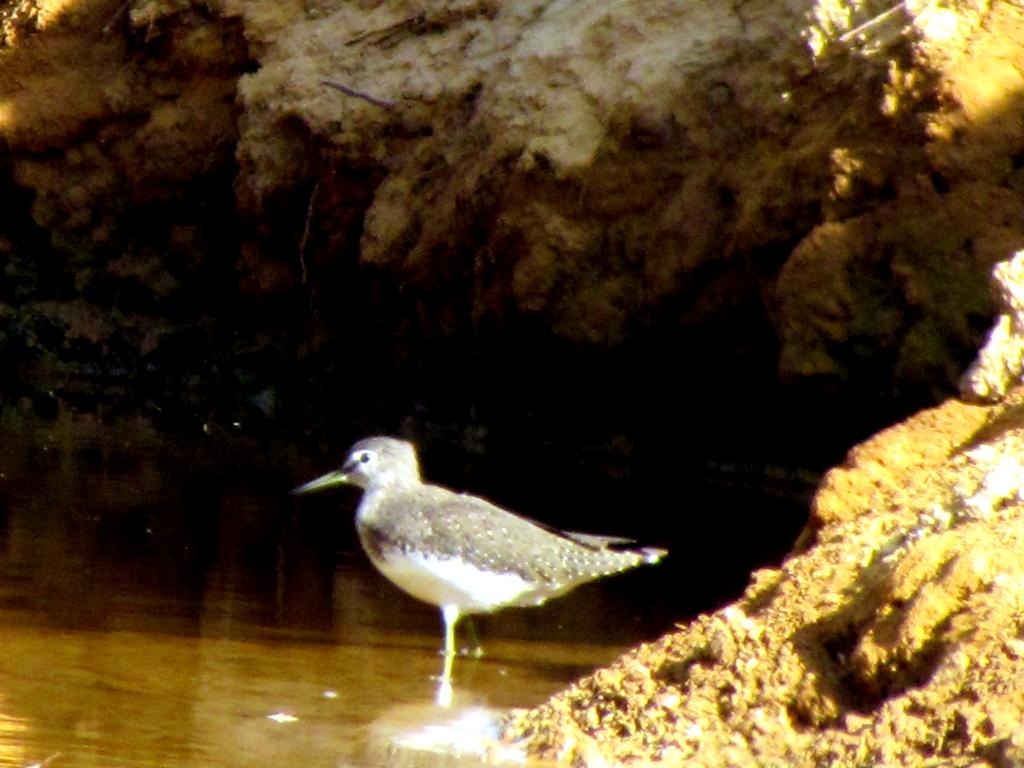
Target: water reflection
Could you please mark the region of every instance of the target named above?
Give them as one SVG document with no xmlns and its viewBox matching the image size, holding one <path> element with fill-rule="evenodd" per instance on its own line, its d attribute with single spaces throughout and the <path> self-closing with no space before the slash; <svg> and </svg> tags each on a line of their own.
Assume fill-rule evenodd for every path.
<svg viewBox="0 0 1024 768">
<path fill-rule="evenodd" d="M 440 631 L 436 610 L 408 598 L 370 569 L 356 543 L 350 514 L 339 513 L 343 496 L 296 504 L 286 491 L 315 468 L 294 448 L 220 436 L 172 437 L 158 434 L 144 421 L 104 425 L 99 417 L 64 414 L 47 425 L 8 416 L 0 434 L 0 766 L 223 766 L 408 764 L 401 745 L 416 755 L 423 732 L 439 739 L 473 738 L 493 727 L 493 709 L 533 704 L 644 636 L 632 622 L 609 623 L 607 616 L 623 612 L 625 601 L 597 585 L 542 609 L 511 611 L 483 620 L 484 659 L 458 658 L 450 710 L 436 708 Z"/>
</svg>

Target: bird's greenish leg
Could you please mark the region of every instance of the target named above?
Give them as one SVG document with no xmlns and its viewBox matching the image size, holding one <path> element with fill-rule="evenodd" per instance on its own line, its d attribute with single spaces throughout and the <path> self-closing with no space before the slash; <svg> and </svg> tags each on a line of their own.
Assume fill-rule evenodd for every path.
<svg viewBox="0 0 1024 768">
<path fill-rule="evenodd" d="M 460 613 L 458 607 L 454 605 L 446 605 L 442 607 L 442 616 L 445 627 L 444 662 L 442 680 L 450 680 L 454 658 L 456 650 L 455 645 L 455 628 L 458 621 Z"/>
<path fill-rule="evenodd" d="M 482 658 L 484 654 L 476 622 L 471 615 L 467 615 L 466 622 L 471 642 L 471 646 L 467 650 L 467 655 L 476 658 Z"/>
</svg>

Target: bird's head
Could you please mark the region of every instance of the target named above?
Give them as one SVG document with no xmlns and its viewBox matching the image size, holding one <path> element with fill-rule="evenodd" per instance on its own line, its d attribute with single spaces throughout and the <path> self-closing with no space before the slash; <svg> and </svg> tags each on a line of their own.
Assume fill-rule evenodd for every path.
<svg viewBox="0 0 1024 768">
<path fill-rule="evenodd" d="M 365 490 L 389 487 L 399 487 L 420 482 L 420 471 L 415 449 L 410 442 L 390 437 L 370 437 L 357 442 L 350 450 L 346 459 L 341 467 L 294 489 L 293 494 L 305 493 L 341 484 L 357 485 Z"/>
</svg>

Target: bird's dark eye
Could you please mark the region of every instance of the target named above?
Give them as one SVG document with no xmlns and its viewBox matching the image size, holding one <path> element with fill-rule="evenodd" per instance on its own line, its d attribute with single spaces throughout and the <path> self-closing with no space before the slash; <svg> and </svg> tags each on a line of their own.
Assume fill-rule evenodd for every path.
<svg viewBox="0 0 1024 768">
<path fill-rule="evenodd" d="M 358 462 L 365 464 L 369 462 L 371 457 L 368 452 L 363 452 L 365 453 L 360 454 L 358 458 Z"/>
</svg>

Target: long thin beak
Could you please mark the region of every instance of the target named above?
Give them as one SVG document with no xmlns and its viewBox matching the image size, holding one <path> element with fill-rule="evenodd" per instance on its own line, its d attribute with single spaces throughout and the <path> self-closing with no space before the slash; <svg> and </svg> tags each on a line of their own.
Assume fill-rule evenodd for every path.
<svg viewBox="0 0 1024 768">
<path fill-rule="evenodd" d="M 338 485 L 345 484 L 349 482 L 348 474 L 339 469 L 323 475 L 295 488 L 289 492 L 293 495 L 297 495 Z"/>
</svg>

